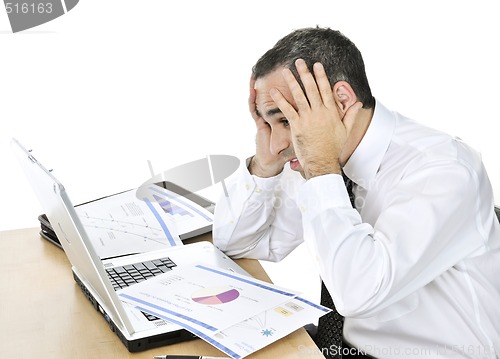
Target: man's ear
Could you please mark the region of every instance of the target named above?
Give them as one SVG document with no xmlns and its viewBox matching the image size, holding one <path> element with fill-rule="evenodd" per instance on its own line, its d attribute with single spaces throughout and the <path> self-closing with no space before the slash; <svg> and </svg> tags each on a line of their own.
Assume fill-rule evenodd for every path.
<svg viewBox="0 0 500 359">
<path fill-rule="evenodd" d="M 332 89 L 334 96 L 337 105 L 344 114 L 353 104 L 357 102 L 357 97 L 349 83 L 345 81 L 340 81 L 335 83 Z"/>
</svg>

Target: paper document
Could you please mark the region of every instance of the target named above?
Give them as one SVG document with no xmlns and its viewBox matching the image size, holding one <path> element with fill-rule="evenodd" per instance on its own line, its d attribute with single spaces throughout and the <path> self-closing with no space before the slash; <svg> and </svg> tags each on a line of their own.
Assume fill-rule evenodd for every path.
<svg viewBox="0 0 500 359">
<path fill-rule="evenodd" d="M 202 207 L 162 187 L 152 185 L 141 193 L 145 196 L 139 200 L 136 196 L 136 190 L 131 190 L 74 207 L 96 251 L 100 258 L 108 258 L 133 253 L 139 253 L 162 249 L 173 246 L 183 245 L 178 234 L 190 232 L 198 228 L 205 228 L 211 226 L 213 221 L 213 215 Z"/>
<path fill-rule="evenodd" d="M 300 328 L 316 321 L 322 316 L 331 311 L 331 309 L 315 304 L 297 296 L 290 301 L 251 318 L 219 333 L 213 335 L 208 338 L 200 337 L 215 346 L 227 354 L 234 358 L 242 358 L 270 344 Z"/>
<path fill-rule="evenodd" d="M 315 322 L 322 316 L 330 312 L 331 309 L 318 305 L 299 297 L 297 297 L 287 302 L 282 304 L 244 321 L 218 333 L 206 334 L 199 331 L 194 327 L 183 327 L 233 358 L 237 359 L 245 357 L 282 338 L 300 328 L 308 324 Z M 138 308 L 174 324 L 183 325 L 174 318 L 165 313 L 153 310 L 150 308 Z"/>
<path fill-rule="evenodd" d="M 210 335 L 218 332 L 293 299 L 297 294 L 259 280 L 223 269 L 197 265 L 191 266 L 179 267 L 172 271 L 160 275 L 117 292 L 121 299 L 137 306 L 143 311 L 153 311 L 174 319 L 180 326 L 193 328 L 198 332 Z"/>
</svg>

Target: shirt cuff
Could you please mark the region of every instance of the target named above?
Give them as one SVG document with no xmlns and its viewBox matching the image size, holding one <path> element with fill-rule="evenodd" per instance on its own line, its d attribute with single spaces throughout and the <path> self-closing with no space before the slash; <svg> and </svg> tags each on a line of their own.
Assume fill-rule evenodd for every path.
<svg viewBox="0 0 500 359">
<path fill-rule="evenodd" d="M 266 178 L 261 177 L 254 175 L 250 173 L 247 167 L 243 167 L 242 170 L 242 177 L 243 181 L 240 183 L 243 187 L 238 190 L 242 191 L 239 193 L 245 193 L 244 197 L 248 198 L 252 197 L 252 200 L 261 200 L 271 195 L 272 196 L 279 185 L 282 173 L 272 177 Z"/>
<path fill-rule="evenodd" d="M 325 209 L 332 208 L 352 208 L 348 193 L 342 176 L 337 174 L 328 174 L 326 175 L 318 176 L 308 180 L 301 187 L 298 194 L 298 201 L 299 207 L 303 215 L 308 217 L 313 218 L 322 213 Z"/>
</svg>

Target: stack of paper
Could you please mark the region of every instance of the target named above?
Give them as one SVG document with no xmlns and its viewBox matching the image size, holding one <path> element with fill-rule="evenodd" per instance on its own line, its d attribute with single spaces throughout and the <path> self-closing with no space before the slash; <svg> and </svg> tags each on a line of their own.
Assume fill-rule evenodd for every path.
<svg viewBox="0 0 500 359">
<path fill-rule="evenodd" d="M 130 287 L 123 289 L 118 292 L 122 300 L 136 306 L 138 309 L 179 325 L 213 345 L 233 358 L 242 358 L 262 348 L 328 313 L 330 309 L 310 302 L 300 297 L 296 293 L 262 281 L 218 268 L 196 265 L 169 272 Z"/>
</svg>

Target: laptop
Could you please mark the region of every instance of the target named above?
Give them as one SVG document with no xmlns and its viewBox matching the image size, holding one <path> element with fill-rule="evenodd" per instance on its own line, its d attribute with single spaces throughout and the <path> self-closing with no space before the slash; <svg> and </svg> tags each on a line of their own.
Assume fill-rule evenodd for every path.
<svg viewBox="0 0 500 359">
<path fill-rule="evenodd" d="M 116 258 L 100 259 L 89 238 L 62 183 L 48 170 L 22 145 L 16 139 L 12 139 L 11 145 L 61 244 L 71 264 L 74 278 L 84 294 L 131 353 L 197 338 L 194 335 L 180 327 L 164 320 L 144 313 L 132 306 L 121 301 L 115 291 L 119 289 L 170 270 L 181 270 L 184 265 L 199 263 L 225 268 L 238 273 L 250 275 L 208 241 L 202 241 L 144 253 L 125 255 Z"/>
</svg>

